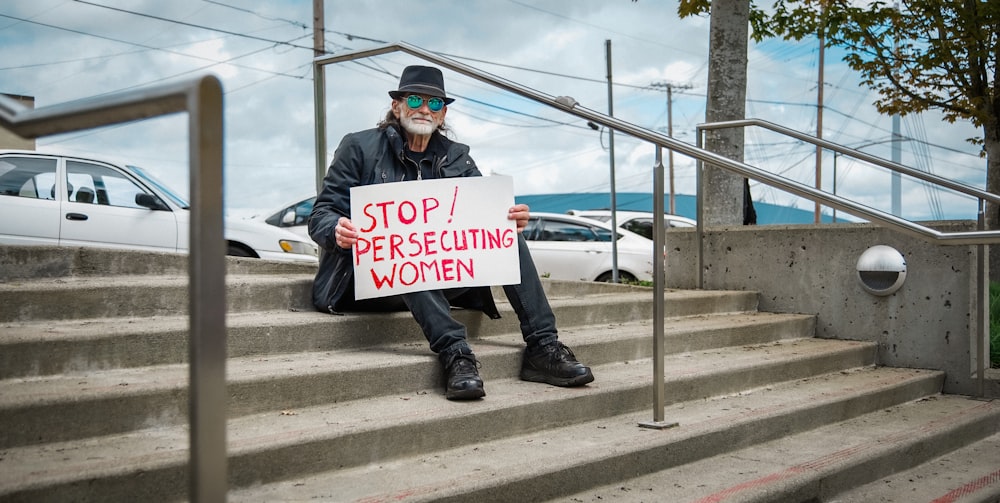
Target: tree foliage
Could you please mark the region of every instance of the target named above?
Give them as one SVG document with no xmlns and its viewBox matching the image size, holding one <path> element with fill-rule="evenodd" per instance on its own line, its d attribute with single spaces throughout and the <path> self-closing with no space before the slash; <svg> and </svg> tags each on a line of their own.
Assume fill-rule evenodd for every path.
<svg viewBox="0 0 1000 503">
<path fill-rule="evenodd" d="M 880 113 L 903 115 L 933 109 L 940 109 L 947 121 L 968 120 L 985 132 L 987 137 L 1000 134 L 997 129 L 1000 103 L 996 77 L 997 63 L 1000 56 L 1000 3 L 993 0 L 903 0 L 898 7 L 881 1 L 859 6 L 849 0 L 776 0 L 772 14 L 754 30 L 755 40 L 778 36 L 795 40 L 822 34 L 827 46 L 847 50 L 846 63 L 861 74 L 862 84 L 876 91 L 879 97 L 874 104 Z"/>
<path fill-rule="evenodd" d="M 749 20 L 754 41 L 777 37 L 792 41 L 820 35 L 826 46 L 845 51 L 847 64 L 860 74 L 862 84 L 876 91 L 878 96 L 873 104 L 880 113 L 903 115 L 933 109 L 941 111 L 946 121 L 968 120 L 983 132 L 982 137 L 968 140 L 982 146 L 987 160 L 986 190 L 1000 195 L 1000 83 L 997 79 L 997 68 L 1000 57 L 1000 0 L 899 0 L 891 4 L 881 0 L 774 0 L 765 10 L 751 1 Z M 681 17 L 708 13 L 712 0 L 681 0 L 678 12 Z M 1000 206 L 988 203 L 987 224 L 990 229 L 1000 229 Z"/>
</svg>

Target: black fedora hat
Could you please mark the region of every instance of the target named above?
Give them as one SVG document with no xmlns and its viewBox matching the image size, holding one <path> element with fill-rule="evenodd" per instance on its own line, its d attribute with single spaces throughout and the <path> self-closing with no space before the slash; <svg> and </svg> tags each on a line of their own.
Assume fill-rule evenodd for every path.
<svg viewBox="0 0 1000 503">
<path fill-rule="evenodd" d="M 396 91 L 389 91 L 389 95 L 394 99 L 398 99 L 410 93 L 423 94 L 435 97 L 440 97 L 448 104 L 452 103 L 455 99 L 447 97 L 444 88 L 443 75 L 440 69 L 434 67 L 420 66 L 413 65 L 405 68 L 400 78 L 399 87 Z"/>
</svg>

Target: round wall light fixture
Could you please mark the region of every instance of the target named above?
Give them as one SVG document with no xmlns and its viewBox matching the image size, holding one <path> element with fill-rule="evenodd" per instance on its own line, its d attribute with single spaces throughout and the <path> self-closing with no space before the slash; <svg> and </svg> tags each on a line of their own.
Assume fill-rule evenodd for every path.
<svg viewBox="0 0 1000 503">
<path fill-rule="evenodd" d="M 875 245 L 864 251 L 859 258 L 856 266 L 858 279 L 864 290 L 876 296 L 887 296 L 896 292 L 902 285 L 906 276 L 906 261 L 902 254 L 892 247 L 884 245 Z"/>
</svg>

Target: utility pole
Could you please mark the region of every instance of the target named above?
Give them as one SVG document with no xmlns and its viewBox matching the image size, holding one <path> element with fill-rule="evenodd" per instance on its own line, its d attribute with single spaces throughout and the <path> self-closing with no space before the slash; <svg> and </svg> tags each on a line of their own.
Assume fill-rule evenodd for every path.
<svg viewBox="0 0 1000 503">
<path fill-rule="evenodd" d="M 324 20 L 324 0 L 313 0 L 313 35 L 314 57 L 319 57 L 325 55 L 325 39 L 324 35 L 325 31 Z"/>
<path fill-rule="evenodd" d="M 817 138 L 822 140 L 823 126 L 823 118 L 824 74 L 824 38 L 822 29 L 819 35 L 818 79 L 817 106 Z M 817 145 L 816 150 L 815 179 L 816 190 L 822 190 L 822 158 L 823 148 Z M 818 201 L 815 204 L 814 223 L 819 224 L 821 221 L 821 207 Z"/>
<path fill-rule="evenodd" d="M 674 88 L 683 90 L 690 89 L 694 86 L 688 85 L 679 85 L 666 82 L 652 82 L 649 87 L 658 88 L 665 88 L 667 92 L 667 135 L 672 138 L 673 137 L 672 104 L 672 92 Z M 673 150 L 668 148 L 668 165 L 669 187 L 669 208 L 668 212 L 671 214 L 676 214 L 675 199 L 674 170 L 674 163 Z"/>
<path fill-rule="evenodd" d="M 891 174 L 891 213 L 898 217 L 902 215 L 901 202 L 901 176 L 899 172 L 893 171 Z M 891 158 L 892 162 L 899 164 L 901 163 L 900 126 L 900 115 L 897 113 L 892 116 L 892 141 Z M 899 47 L 898 40 L 894 40 L 893 45 L 894 55 L 897 59 L 899 55 Z M 899 0 L 894 1 L 894 8 L 899 12 Z"/>
<path fill-rule="evenodd" d="M 609 135 L 609 142 L 610 150 L 609 154 L 610 164 L 610 195 L 611 217 L 612 241 L 612 283 L 619 283 L 618 257 L 617 234 L 617 214 L 615 168 L 614 130 L 608 127 Z M 608 115 L 613 118 L 613 94 L 612 71 L 612 62 L 611 39 L 606 39 L 605 47 L 608 90 Z"/>
</svg>

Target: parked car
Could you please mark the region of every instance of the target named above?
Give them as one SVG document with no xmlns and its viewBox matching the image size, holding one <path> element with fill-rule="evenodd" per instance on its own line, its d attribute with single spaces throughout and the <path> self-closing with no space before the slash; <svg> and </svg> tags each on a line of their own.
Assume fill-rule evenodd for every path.
<svg viewBox="0 0 1000 503">
<path fill-rule="evenodd" d="M 308 234 L 307 223 L 317 196 L 308 196 L 289 205 L 285 205 L 278 209 L 266 212 L 261 215 L 256 215 L 250 220 L 259 220 L 265 223 L 294 233 L 311 241 L 311 237 Z"/>
<path fill-rule="evenodd" d="M 623 282 L 651 281 L 654 267 L 652 241 L 627 230 L 620 229 L 614 234 L 609 225 L 595 220 L 565 214 L 532 212 L 528 225 L 523 232 L 539 274 L 552 279 L 611 282 L 612 278 L 612 235 L 617 237 L 619 279 Z"/>
<path fill-rule="evenodd" d="M 655 213 L 648 212 L 618 210 L 615 216 L 616 222 L 620 228 L 628 230 L 652 240 Z M 697 224 L 695 220 L 677 215 L 669 214 L 664 214 L 664 229 L 676 228 L 695 227 Z M 611 210 L 569 210 L 568 214 L 584 217 L 607 223 L 611 223 Z"/>
<path fill-rule="evenodd" d="M 78 246 L 177 252 L 187 252 L 189 239 L 189 203 L 140 167 L 103 160 L 28 151 L 0 150 L 0 244 Z M 318 262 L 318 246 L 295 234 L 260 223 L 228 218 L 223 222 L 228 255 L 311 263 Z"/>
</svg>

